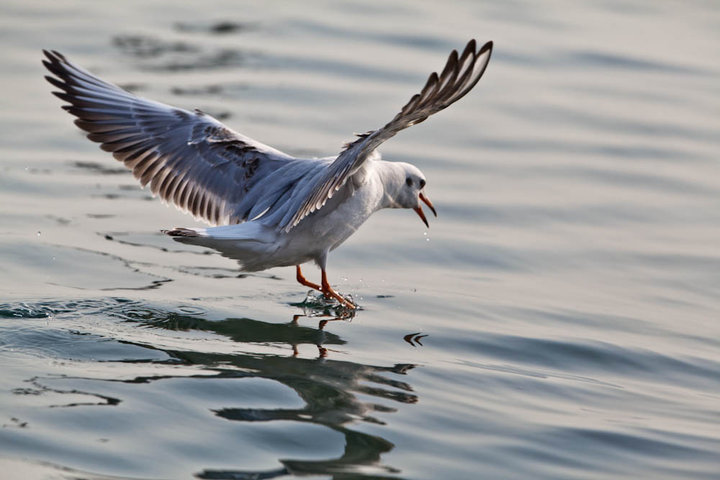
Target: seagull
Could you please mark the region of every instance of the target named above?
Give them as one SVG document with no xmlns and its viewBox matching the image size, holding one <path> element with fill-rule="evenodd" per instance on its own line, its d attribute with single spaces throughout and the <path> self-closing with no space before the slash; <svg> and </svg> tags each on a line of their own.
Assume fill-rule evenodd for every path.
<svg viewBox="0 0 720 480">
<path fill-rule="evenodd" d="M 328 281 L 326 267 L 328 254 L 344 242 L 376 211 L 386 208 L 413 209 L 429 229 L 421 201 L 437 216 L 435 208 L 425 192 L 426 178 L 418 168 L 408 163 L 383 161 L 377 148 L 400 131 L 421 122 L 465 96 L 483 76 L 492 52 L 493 42 L 488 42 L 478 49 L 476 41 L 471 39 L 461 53 L 454 49 L 440 74 L 432 72 L 420 93 L 414 95 L 395 117 L 381 128 L 357 135 L 338 155 L 324 158 L 297 158 L 238 133 L 201 110 L 189 111 L 140 97 L 100 78 L 71 62 L 59 52 L 44 50 L 43 64 L 51 74 L 45 79 L 59 90 L 52 93 L 68 104 L 61 107 L 77 118 L 73 121 L 93 141 L 132 171 L 143 187 L 149 186 L 152 194 L 212 226 L 205 228 L 175 228 L 162 231 L 179 242 L 211 248 L 238 262 L 242 271 L 253 272 L 281 266 L 296 266 L 296 281 L 351 310 L 358 306 L 334 290 Z M 306 280 L 300 265 L 313 260 L 321 270 L 321 284 Z"/>
</svg>

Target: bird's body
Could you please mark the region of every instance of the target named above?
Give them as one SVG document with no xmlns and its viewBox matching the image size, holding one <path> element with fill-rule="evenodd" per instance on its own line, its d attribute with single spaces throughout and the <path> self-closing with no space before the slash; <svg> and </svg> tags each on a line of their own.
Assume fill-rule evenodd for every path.
<svg viewBox="0 0 720 480">
<path fill-rule="evenodd" d="M 70 104 L 63 107 L 77 117 L 76 124 L 88 133 L 88 138 L 99 143 L 132 170 L 141 183 L 164 200 L 215 226 L 204 228 L 176 228 L 165 232 L 181 242 L 212 248 L 237 261 L 243 271 L 257 271 L 279 266 L 296 266 L 298 281 L 350 307 L 355 306 L 331 288 L 326 277 L 327 255 L 351 236 L 375 211 L 385 208 L 413 208 L 427 226 L 420 202 L 425 202 L 435 214 L 434 206 L 424 194 L 425 176 L 412 164 L 382 161 L 376 147 L 402 129 L 420 122 L 464 96 L 481 77 L 490 58 L 491 41 L 478 50 L 472 40 L 460 56 L 454 50 L 441 75 L 433 73 L 420 94 L 414 96 L 396 117 L 382 128 L 360 135 L 335 157 L 316 159 L 295 158 L 231 130 L 215 119 L 200 111 L 191 112 L 137 97 L 72 64 L 57 52 L 46 52 L 45 66 L 56 76 L 45 78 L 63 91 L 53 93 Z M 323 272 L 321 285 L 307 281 L 301 273 L 300 265 L 310 261 L 317 263 Z"/>
<path fill-rule="evenodd" d="M 287 233 L 279 231 L 265 224 L 261 218 L 238 224 L 197 229 L 169 231 L 181 242 L 209 247 L 217 250 L 225 256 L 237 260 L 245 271 L 259 271 L 274 267 L 291 266 L 313 261 L 322 266 L 322 258 L 341 244 L 378 208 L 381 199 L 373 186 L 377 184 L 377 179 L 372 179 L 351 194 L 341 191 L 328 202 L 331 208 L 324 208 L 311 214 L 313 221 L 303 222 Z"/>
<path fill-rule="evenodd" d="M 389 187 L 399 188 L 398 183 L 405 183 L 405 177 L 399 182 L 392 182 L 388 177 L 397 178 L 396 171 L 399 164 L 377 160 L 368 165 L 362 175 L 357 177 L 357 185 L 352 183 L 346 184 L 330 199 L 324 207 L 310 214 L 307 219 L 288 232 L 279 231 L 264 223 L 262 218 L 237 224 L 199 229 L 176 229 L 170 232 L 178 241 L 213 248 L 225 256 L 237 260 L 245 272 L 259 271 L 274 267 L 293 266 L 312 261 L 324 268 L 327 254 L 342 244 L 375 212 L 381 209 L 391 207 L 390 201 L 391 195 L 385 190 Z"/>
</svg>

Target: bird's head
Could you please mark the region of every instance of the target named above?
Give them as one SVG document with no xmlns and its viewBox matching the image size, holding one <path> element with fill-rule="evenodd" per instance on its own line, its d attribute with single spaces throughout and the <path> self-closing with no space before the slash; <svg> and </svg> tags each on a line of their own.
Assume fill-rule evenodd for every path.
<svg viewBox="0 0 720 480">
<path fill-rule="evenodd" d="M 422 172 L 416 167 L 410 164 L 398 162 L 391 164 L 395 166 L 393 174 L 394 179 L 392 191 L 388 193 L 390 197 L 390 208 L 409 208 L 415 211 L 428 228 L 429 226 L 427 219 L 422 208 L 421 202 L 425 203 L 437 218 L 436 210 L 424 191 L 426 180 Z"/>
</svg>

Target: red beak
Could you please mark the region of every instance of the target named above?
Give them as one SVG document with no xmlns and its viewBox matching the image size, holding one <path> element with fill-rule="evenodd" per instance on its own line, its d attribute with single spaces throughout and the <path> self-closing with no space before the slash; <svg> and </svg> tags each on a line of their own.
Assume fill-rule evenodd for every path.
<svg viewBox="0 0 720 480">
<path fill-rule="evenodd" d="M 437 217 L 437 213 L 432 203 L 429 199 L 429 198 L 424 195 L 424 193 L 420 192 L 419 195 L 420 200 L 421 200 L 430 208 L 433 213 L 435 217 Z"/>
<path fill-rule="evenodd" d="M 419 199 L 423 201 L 431 210 L 436 217 L 437 217 L 436 211 L 431 201 L 421 192 L 419 195 Z M 418 215 L 427 227 L 429 228 L 429 224 L 423 211 L 421 206 L 419 205 L 413 209 Z"/>
<path fill-rule="evenodd" d="M 421 206 L 418 206 L 413 209 L 418 215 L 424 223 L 425 224 L 427 228 L 429 228 L 429 224 L 426 218 Z"/>
</svg>

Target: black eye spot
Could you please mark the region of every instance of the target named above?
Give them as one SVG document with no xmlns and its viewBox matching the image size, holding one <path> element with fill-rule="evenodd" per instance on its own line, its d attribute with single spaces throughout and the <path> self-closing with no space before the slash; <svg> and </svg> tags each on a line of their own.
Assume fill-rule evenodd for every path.
<svg viewBox="0 0 720 480">
<path fill-rule="evenodd" d="M 421 189 L 425 187 L 426 181 L 423 179 L 421 179 L 419 183 Z"/>
<path fill-rule="evenodd" d="M 406 180 L 406 185 L 408 186 L 412 186 L 412 179 L 409 177 L 407 177 Z"/>
</svg>

